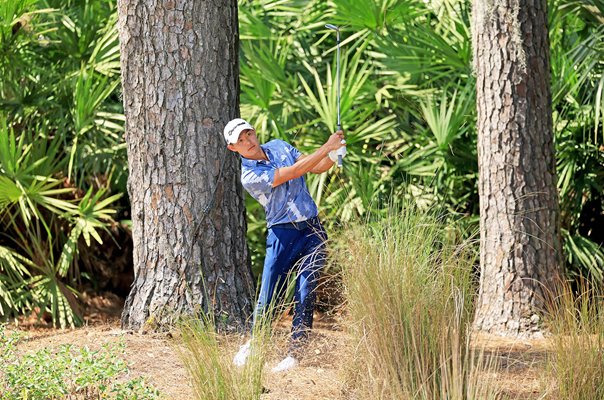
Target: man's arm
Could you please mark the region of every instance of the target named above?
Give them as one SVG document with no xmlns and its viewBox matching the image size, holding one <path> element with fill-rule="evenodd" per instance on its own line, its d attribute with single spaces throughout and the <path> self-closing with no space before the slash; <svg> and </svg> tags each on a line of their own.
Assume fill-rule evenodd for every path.
<svg viewBox="0 0 604 400">
<path fill-rule="evenodd" d="M 294 165 L 287 167 L 283 167 L 276 170 L 273 179 L 273 187 L 276 187 L 286 182 L 300 177 L 307 173 L 312 171 L 321 164 L 324 168 L 324 160 L 326 159 L 333 164 L 327 156 L 331 150 L 336 150 L 343 146 L 341 142 L 344 136 L 342 131 L 338 131 L 330 136 L 327 142 L 314 152 L 311 154 L 298 158 Z"/>
<path fill-rule="evenodd" d="M 316 174 L 320 174 L 329 170 L 335 163 L 336 162 L 332 161 L 328 156 L 324 158 L 312 169 L 309 172 Z M 307 157 L 307 155 L 301 155 L 297 160 L 296 162 L 300 161 Z"/>
</svg>

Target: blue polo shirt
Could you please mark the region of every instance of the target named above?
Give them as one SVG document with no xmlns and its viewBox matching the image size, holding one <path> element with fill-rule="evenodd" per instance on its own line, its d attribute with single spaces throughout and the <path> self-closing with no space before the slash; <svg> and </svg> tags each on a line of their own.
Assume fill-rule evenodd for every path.
<svg viewBox="0 0 604 400">
<path fill-rule="evenodd" d="M 266 213 L 267 227 L 277 224 L 302 221 L 318 216 L 318 209 L 308 190 L 303 176 L 284 183 L 274 188 L 272 187 L 275 171 L 280 168 L 293 165 L 301 155 L 299 151 L 288 143 L 281 140 L 272 140 L 261 146 L 269 160 L 252 160 L 242 157 L 242 167 L 241 182 L 246 191 L 262 205 Z"/>
</svg>

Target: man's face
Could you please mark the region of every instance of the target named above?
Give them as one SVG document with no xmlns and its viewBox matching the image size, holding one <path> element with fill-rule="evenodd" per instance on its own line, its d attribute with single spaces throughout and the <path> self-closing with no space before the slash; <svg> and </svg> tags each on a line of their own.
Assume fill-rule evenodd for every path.
<svg viewBox="0 0 604 400">
<path fill-rule="evenodd" d="M 252 159 L 259 154 L 262 154 L 262 151 L 259 145 L 255 130 L 249 129 L 241 132 L 238 139 L 237 143 L 233 144 L 229 144 L 227 147 L 231 150 L 236 152 L 246 158 L 250 158 Z"/>
</svg>

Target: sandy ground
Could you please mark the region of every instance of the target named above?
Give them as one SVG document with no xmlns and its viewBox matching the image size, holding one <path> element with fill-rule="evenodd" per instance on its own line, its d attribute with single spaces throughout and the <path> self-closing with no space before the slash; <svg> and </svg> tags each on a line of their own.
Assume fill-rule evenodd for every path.
<svg viewBox="0 0 604 400">
<path fill-rule="evenodd" d="M 130 369 L 130 377 L 142 376 L 160 390 L 165 399 L 184 400 L 194 399 L 194 395 L 185 369 L 176 352 L 176 340 L 168 334 L 141 334 L 120 329 L 118 320 L 121 304 L 109 295 L 92 298 L 93 305 L 87 314 L 88 326 L 71 330 L 59 330 L 26 324 L 19 327 L 27 335 L 18 348 L 26 353 L 46 347 L 54 348 L 64 344 L 71 344 L 80 347 L 98 348 L 104 344 L 121 341 L 125 343 L 125 357 Z M 347 399 L 348 395 L 343 390 L 345 364 L 351 351 L 348 336 L 338 323 L 338 319 L 318 314 L 308 354 L 297 368 L 287 373 L 272 373 L 269 369 L 279 361 L 277 353 L 272 356 L 266 366 L 263 400 L 316 399 Z M 485 336 L 475 338 L 475 345 L 487 353 L 497 354 L 500 369 L 492 378 L 501 387 L 503 398 L 524 399 L 536 399 L 549 398 L 543 378 L 548 345 L 546 340 L 508 340 Z M 229 356 L 235 353 L 239 342 L 243 342 L 246 338 L 234 338 L 225 349 Z M 289 321 L 285 320 L 279 323 L 278 333 L 282 338 L 286 337 Z"/>
</svg>

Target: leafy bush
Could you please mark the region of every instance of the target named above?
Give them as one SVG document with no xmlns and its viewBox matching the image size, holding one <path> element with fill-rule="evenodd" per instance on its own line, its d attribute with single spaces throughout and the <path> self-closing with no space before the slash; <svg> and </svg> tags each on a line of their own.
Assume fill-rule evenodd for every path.
<svg viewBox="0 0 604 400">
<path fill-rule="evenodd" d="M 124 119 L 119 94 L 119 52 L 115 3 L 110 0 L 75 2 L 68 0 L 20 0 L 0 2 L 0 99 L 0 219 L 4 232 L 0 239 L 0 318 L 35 311 L 40 315 L 49 312 L 55 325 L 63 327 L 81 324 L 76 288 L 81 282 L 81 271 L 78 264 L 82 246 L 91 246 L 91 238 L 102 244 L 102 236 L 117 226 L 113 219 L 116 203 L 124 191 L 127 166 L 123 130 Z"/>
<path fill-rule="evenodd" d="M 120 357 L 124 349 L 124 345 L 104 346 L 99 350 L 91 350 L 86 347 L 77 349 L 70 345 L 63 345 L 56 350 L 44 349 L 25 355 L 19 355 L 16 350 L 16 345 L 20 339 L 19 334 L 6 335 L 4 326 L 0 325 L 0 363 L 4 366 L 0 376 L 0 399 L 5 400 L 38 399 L 68 399 L 73 398 L 92 399 L 103 398 L 119 400 L 146 399 L 159 399 L 159 392 L 148 384 L 141 378 L 135 378 L 124 382 L 122 377 L 128 373 L 127 365 Z"/>
</svg>

